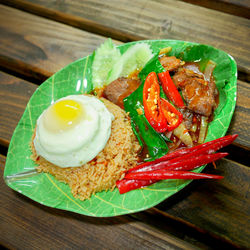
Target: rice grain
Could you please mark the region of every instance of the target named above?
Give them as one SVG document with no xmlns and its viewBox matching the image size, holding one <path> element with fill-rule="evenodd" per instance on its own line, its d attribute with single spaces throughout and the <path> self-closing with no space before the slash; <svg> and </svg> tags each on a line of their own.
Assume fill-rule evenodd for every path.
<svg viewBox="0 0 250 250">
<path fill-rule="evenodd" d="M 112 190 L 115 188 L 116 181 L 123 178 L 125 171 L 135 166 L 138 160 L 138 151 L 140 150 L 140 146 L 133 132 L 130 124 L 130 120 L 126 112 L 116 105 L 103 98 L 100 98 L 108 109 L 114 116 L 115 118 L 112 123 L 111 131 L 111 135 L 104 149 L 91 161 L 79 167 L 75 167 L 61 168 L 49 162 L 42 157 L 37 155 L 33 144 L 33 140 L 36 134 L 34 133 L 31 145 L 32 154 L 31 158 L 37 163 L 37 170 L 40 172 L 45 172 L 55 176 L 56 179 L 69 185 L 69 186 L 74 197 L 83 200 L 90 198 L 92 194 L 96 193 L 96 192 Z"/>
</svg>

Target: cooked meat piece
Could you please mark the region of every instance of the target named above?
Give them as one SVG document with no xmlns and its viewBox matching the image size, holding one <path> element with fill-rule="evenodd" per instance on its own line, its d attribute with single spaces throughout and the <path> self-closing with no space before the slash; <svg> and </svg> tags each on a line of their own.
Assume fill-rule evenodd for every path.
<svg viewBox="0 0 250 250">
<path fill-rule="evenodd" d="M 141 83 L 140 80 L 133 79 L 122 77 L 120 78 L 119 78 L 110 83 L 104 90 L 103 95 L 104 97 L 122 108 L 124 108 L 123 103 L 123 99 L 129 95 L 137 89 Z"/>
<path fill-rule="evenodd" d="M 163 57 L 159 57 L 159 60 L 161 64 L 165 69 L 167 71 L 172 71 L 176 70 L 182 65 L 182 61 L 174 56 L 169 56 L 171 57 L 165 56 L 161 56 Z"/>
<path fill-rule="evenodd" d="M 188 105 L 188 109 L 189 109 L 199 114 L 206 116 L 210 116 L 215 106 L 215 98 L 214 94 L 215 86 L 214 82 L 208 82 L 202 79 L 198 78 L 189 78 L 185 80 L 179 85 L 182 91 L 183 96 L 186 101 Z"/>
<path fill-rule="evenodd" d="M 173 77 L 173 81 L 177 87 L 182 90 L 182 94 L 184 98 L 187 103 L 189 109 L 199 114 L 206 116 L 210 116 L 216 104 L 215 101 L 215 93 L 216 89 L 214 81 L 205 81 L 203 75 L 193 71 L 186 68 L 180 68 L 177 73 Z"/>
<path fill-rule="evenodd" d="M 196 73 L 193 71 L 187 68 L 179 68 L 177 72 L 175 73 L 173 77 L 173 81 L 177 88 L 179 88 L 179 84 L 181 83 L 188 78 L 191 78 L 192 77 L 204 79 L 203 75 L 198 73 Z"/>
<path fill-rule="evenodd" d="M 185 126 L 188 130 L 191 129 L 193 122 L 193 112 L 190 110 L 186 108 L 182 109 L 180 109 L 180 111 L 183 115 L 183 121 L 185 125 Z"/>
</svg>

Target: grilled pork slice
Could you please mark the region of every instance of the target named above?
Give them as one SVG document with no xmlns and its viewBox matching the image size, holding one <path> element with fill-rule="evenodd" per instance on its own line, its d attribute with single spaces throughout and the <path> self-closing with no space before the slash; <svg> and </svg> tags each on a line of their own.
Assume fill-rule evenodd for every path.
<svg viewBox="0 0 250 250">
<path fill-rule="evenodd" d="M 188 69 L 182 68 L 174 75 L 173 80 L 176 86 L 182 90 L 183 97 L 187 103 L 187 108 L 195 112 L 204 116 L 210 116 L 212 112 L 216 105 L 215 98 L 215 89 L 216 87 L 214 81 L 205 81 L 202 75 L 194 72 Z"/>
<path fill-rule="evenodd" d="M 176 70 L 182 65 L 182 61 L 174 56 L 161 56 L 163 57 L 159 57 L 159 60 L 161 64 L 165 69 L 167 71 L 172 71 Z"/>
<path fill-rule="evenodd" d="M 179 68 L 177 72 L 178 73 L 175 73 L 173 77 L 173 81 L 177 88 L 181 88 L 180 87 L 179 85 L 188 78 L 195 78 L 204 79 L 204 77 L 202 73 L 200 73 L 194 72 L 194 71 L 187 68 Z"/>
<path fill-rule="evenodd" d="M 141 83 L 140 80 L 122 77 L 120 78 L 119 78 L 110 83 L 104 90 L 103 95 L 104 97 L 122 108 L 124 108 L 123 101 L 123 99 L 129 95 L 137 89 Z"/>
</svg>

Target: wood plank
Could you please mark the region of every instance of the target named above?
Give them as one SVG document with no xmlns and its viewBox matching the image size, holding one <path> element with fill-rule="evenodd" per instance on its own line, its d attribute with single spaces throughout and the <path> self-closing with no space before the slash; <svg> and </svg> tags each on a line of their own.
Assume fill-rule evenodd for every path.
<svg viewBox="0 0 250 250">
<path fill-rule="evenodd" d="M 250 1 L 248 0 L 218 0 L 202 0 L 204 1 L 196 0 L 180 0 L 182 1 L 193 4 L 201 6 L 207 8 L 211 9 L 216 10 L 230 14 L 239 16 L 241 17 L 250 18 Z"/>
<path fill-rule="evenodd" d="M 160 204 L 159 208 L 174 216 L 178 216 L 182 219 L 198 226 L 210 232 L 210 231 L 215 232 L 222 237 L 226 235 L 230 239 L 241 246 L 249 248 L 250 226 L 249 220 L 250 216 L 249 182 L 250 174 L 250 169 L 242 165 L 225 160 L 217 162 L 217 167 L 216 171 L 211 168 L 204 172 L 220 174 L 226 177 L 223 180 L 218 182 L 206 182 L 198 181 L 191 186 L 184 192 L 177 195 L 179 197 L 173 197 L 165 203 Z"/>
<path fill-rule="evenodd" d="M 236 108 L 229 128 L 228 133 L 231 134 L 238 134 L 240 135 L 236 142 L 237 143 L 246 147 L 249 151 L 250 147 L 250 138 L 249 134 L 250 128 L 250 122 L 249 124 L 250 118 L 250 91 L 249 84 L 245 82 L 241 81 L 238 80 L 237 97 Z"/>
<path fill-rule="evenodd" d="M 88 29 L 89 20 L 93 23 L 92 28 L 105 25 L 102 35 L 110 35 L 107 31 L 107 26 L 110 30 L 114 29 L 129 35 L 133 36 L 137 39 L 173 39 L 193 41 L 212 45 L 229 53 L 236 58 L 240 70 L 249 74 L 250 72 L 250 48 L 249 44 L 250 24 L 250 20 L 197 6 L 180 1 L 168 0 L 160 0 L 162 1 L 151 0 L 146 2 L 138 0 L 131 2 L 127 1 L 123 1 L 118 4 L 115 0 L 105 1 L 98 0 L 92 1 L 64 1 L 59 3 L 56 1 L 42 0 L 32 0 L 26 1 L 22 0 L 10 1 L 1 1 L 6 4 L 62 22 L 84 29 Z M 98 34 L 102 31 L 97 30 Z M 94 28 L 91 32 L 95 32 Z M 121 40 L 125 38 L 121 36 Z"/>
<path fill-rule="evenodd" d="M 78 59 L 88 55 L 105 40 L 105 38 L 62 24 L 52 21 L 8 7 L 0 5 L 0 29 L 1 33 L 0 44 L 0 66 L 10 71 L 22 75 L 31 80 L 39 81 L 43 81 L 48 77 L 68 64 Z"/>
<path fill-rule="evenodd" d="M 113 249 L 113 247 L 124 249 L 127 246 L 132 249 L 164 249 L 168 248 L 175 249 L 179 248 L 192 249 L 196 247 L 175 237 L 167 233 L 146 225 L 127 216 L 123 216 L 110 218 L 97 218 L 89 217 L 62 210 L 59 210 L 43 206 L 12 190 L 7 186 L 1 178 L 0 185 L 1 190 L 0 197 L 1 202 L 0 225 L 0 244 L 7 248 L 14 249 L 35 249 L 45 245 L 50 249 L 57 249 L 61 248 L 68 249 L 86 248 L 91 249 Z M 2 177 L 5 161 L 5 157 L 0 154 L 0 174 Z"/>
<path fill-rule="evenodd" d="M 191 232 L 193 228 L 204 235 L 216 235 L 229 242 L 240 248 L 249 249 L 250 245 L 249 241 L 250 233 L 250 189 L 249 185 L 250 171 L 249 167 L 224 159 L 216 162 L 217 168 L 213 169 L 212 165 L 206 167 L 204 172 L 222 175 L 226 178 L 220 181 L 203 181 L 205 180 L 193 181 L 190 185 L 155 207 L 146 211 L 150 216 L 145 216 L 139 213 L 137 216 L 151 224 L 163 230 L 165 226 L 171 218 L 178 218 L 180 222 L 186 224 Z M 219 247 L 214 243 L 210 243 L 213 249 Z M 186 232 L 185 226 L 182 226 L 183 231 Z"/>
<path fill-rule="evenodd" d="M 37 87 L 37 85 L 28 82 L 14 77 L 10 75 L 0 72 L 0 78 L 1 82 L 0 87 L 0 107 L 1 105 L 0 112 L 0 143 L 5 146 L 8 147 L 12 134 L 16 126 L 22 115 L 27 104 L 29 99 L 34 92 Z"/>
<path fill-rule="evenodd" d="M 35 90 L 37 85 L 32 84 L 11 76 L 2 72 L 0 74 L 1 85 L 0 83 L 0 107 L 1 105 L 0 114 L 0 142 L 6 146 L 8 146 L 10 140 L 13 132 L 24 110 L 29 99 Z M 249 136 L 250 126 L 249 122 L 250 116 L 250 100 L 249 102 L 250 90 L 248 84 L 242 81 L 238 81 L 238 96 L 236 110 L 233 117 L 228 133 L 231 134 L 237 133 L 239 135 L 235 142 L 236 144 L 245 148 L 249 150 L 250 146 L 250 141 Z"/>
</svg>

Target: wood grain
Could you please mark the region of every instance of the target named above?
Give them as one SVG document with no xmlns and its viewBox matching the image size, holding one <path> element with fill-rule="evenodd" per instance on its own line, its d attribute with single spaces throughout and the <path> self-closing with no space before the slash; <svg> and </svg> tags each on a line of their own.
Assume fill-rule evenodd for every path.
<svg viewBox="0 0 250 250">
<path fill-rule="evenodd" d="M 237 103 L 235 111 L 228 131 L 229 134 L 244 134 L 244 136 L 240 136 L 240 137 L 236 142 L 242 145 L 248 149 L 249 151 L 250 147 L 250 138 L 249 134 L 250 128 L 250 91 L 249 84 L 245 82 L 241 81 L 238 81 L 237 96 Z"/>
<path fill-rule="evenodd" d="M 12 134 L 20 119 L 24 111 L 29 99 L 34 92 L 37 87 L 37 85 L 28 82 L 14 77 L 10 75 L 0 72 L 0 82 L 1 80 L 0 89 L 0 144 L 4 145 L 4 146 L 8 147 Z"/>
<path fill-rule="evenodd" d="M 250 235 L 250 188 L 249 184 L 250 172 L 250 168 L 228 160 L 223 160 L 216 162 L 217 168 L 213 169 L 211 166 L 206 168 L 205 172 L 226 176 L 223 180 L 217 182 L 209 181 L 195 181 L 185 189 L 173 196 L 169 199 L 157 206 L 158 209 L 181 219 L 195 225 L 208 232 L 212 232 L 233 242 L 246 249 L 250 247 L 249 239 Z"/>
<path fill-rule="evenodd" d="M 248 0 L 218 0 L 201 0 L 203 1 L 197 0 L 180 0 L 182 1 L 193 4 L 201 6 L 207 8 L 211 9 L 216 10 L 234 15 L 240 16 L 241 17 L 250 18 L 250 1 Z"/>
<path fill-rule="evenodd" d="M 43 16 L 62 22 L 74 25 L 70 17 L 78 18 L 77 28 L 81 22 L 80 28 L 85 29 L 88 24 L 85 19 L 90 20 L 97 24 L 104 25 L 110 29 L 118 29 L 129 37 L 129 35 L 133 35 L 135 40 L 146 39 L 172 39 L 192 41 L 212 45 L 229 53 L 236 59 L 240 70 L 249 74 L 250 72 L 250 48 L 249 44 L 250 26 L 250 20 L 189 4 L 184 2 L 171 0 L 153 0 L 147 1 L 137 0 L 132 2 L 123 1 L 118 4 L 116 0 L 103 1 L 99 0 L 91 1 L 63 1 L 33 0 L 31 1 L 18 0 L 14 1 L 1 1 L 6 4 Z M 104 28 L 102 35 L 110 35 Z M 56 11 L 57 15 L 51 15 L 51 11 Z M 91 32 L 95 32 L 94 28 Z M 99 35 L 101 30 L 98 30 Z M 120 40 L 124 39 L 121 36 Z"/>
<path fill-rule="evenodd" d="M 62 24 L 39 17 L 8 7 L 0 5 L 0 30 L 1 34 L 0 41 L 0 66 L 5 69 L 9 70 L 11 73 L 16 72 L 17 74 L 40 83 L 48 77 L 68 64 L 78 59 L 88 55 L 105 40 L 105 38 Z"/>
<path fill-rule="evenodd" d="M 250 213 L 249 204 L 250 206 L 249 194 L 249 181 L 250 170 L 246 166 L 224 159 L 216 162 L 217 168 L 213 169 L 212 165 L 208 165 L 204 172 L 223 175 L 225 178 L 221 181 L 216 182 L 210 181 L 194 181 L 188 186 L 157 206 L 139 214 L 133 215 L 143 221 L 160 229 L 165 230 L 167 225 L 173 228 L 181 228 L 179 235 L 184 234 L 190 237 L 195 234 L 199 237 L 200 241 L 208 245 L 213 249 L 228 249 L 232 247 L 248 249 L 250 246 L 248 239 L 250 235 L 249 217 Z M 173 222 L 173 218 L 177 219 Z"/>
<path fill-rule="evenodd" d="M 4 247 L 12 249 L 38 249 L 45 245 L 47 249 L 82 249 L 86 248 L 91 249 L 111 249 L 116 248 L 125 249 L 129 246 L 130 249 L 164 249 L 168 248 L 175 249 L 179 248 L 192 249 L 196 247 L 165 232 L 164 233 L 157 229 L 127 216 L 123 216 L 112 218 L 94 218 L 72 213 L 43 206 L 12 190 L 7 186 L 1 177 L 0 184 L 1 191 L 0 196 L 1 203 L 0 224 L 0 242 Z M 5 157 L 0 154 L 0 175 L 3 175 L 3 168 L 5 161 Z"/>
</svg>

